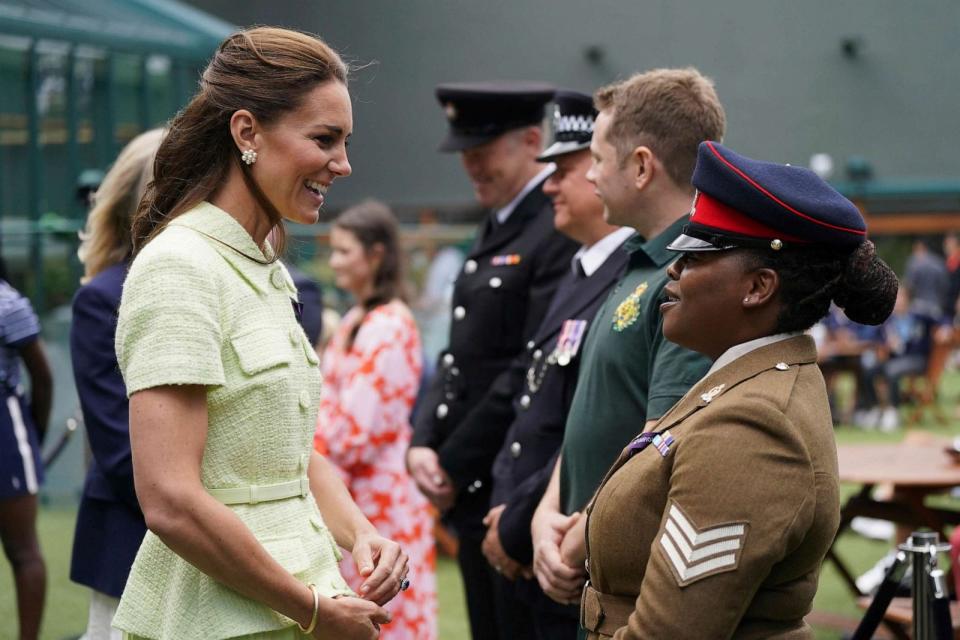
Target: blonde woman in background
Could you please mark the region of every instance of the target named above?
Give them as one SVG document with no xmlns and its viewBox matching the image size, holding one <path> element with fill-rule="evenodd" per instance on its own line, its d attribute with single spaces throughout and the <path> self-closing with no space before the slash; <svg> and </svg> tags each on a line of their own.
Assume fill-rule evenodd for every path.
<svg viewBox="0 0 960 640">
<path fill-rule="evenodd" d="M 110 627 L 135 554 L 147 530 L 134 488 L 129 437 L 129 407 L 114 348 L 114 339 L 123 283 L 126 277 L 132 248 L 130 230 L 132 219 L 147 184 L 151 180 L 154 157 L 164 134 L 163 129 L 154 129 L 138 135 L 123 150 L 97 190 L 87 221 L 78 255 L 84 266 L 82 285 L 74 297 L 70 341 L 74 377 L 92 455 L 85 482 L 76 525 L 70 579 L 91 589 L 88 625 L 84 640 L 120 640 L 120 632 Z"/>
</svg>

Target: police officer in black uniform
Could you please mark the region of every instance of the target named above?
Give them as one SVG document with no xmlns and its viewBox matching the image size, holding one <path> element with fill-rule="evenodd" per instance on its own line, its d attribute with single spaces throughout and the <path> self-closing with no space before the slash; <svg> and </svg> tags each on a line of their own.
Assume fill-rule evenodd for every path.
<svg viewBox="0 0 960 640">
<path fill-rule="evenodd" d="M 548 484 L 562 440 L 565 422 L 577 379 L 580 347 L 596 311 L 626 267 L 627 253 L 620 248 L 634 230 L 609 225 L 603 217 L 603 205 L 585 176 L 591 164 L 589 149 L 595 115 L 591 96 L 581 93 L 561 90 L 555 95 L 554 142 L 538 159 L 542 162 L 554 162 L 557 168 L 544 185 L 544 192 L 554 200 L 556 228 L 581 244 L 542 322 L 522 355 L 512 363 L 514 387 L 510 398 L 496 398 L 492 389 L 482 406 L 488 410 L 470 418 L 488 422 L 496 421 L 496 409 L 506 402 L 512 411 L 512 421 L 494 464 L 491 510 L 484 522 L 489 526 L 482 548 L 490 564 L 501 574 L 495 582 L 501 635 L 510 628 L 513 637 L 559 640 L 576 638 L 579 614 L 578 606 L 560 605 L 546 596 L 528 571 L 534 557 L 530 529 L 531 519 Z"/>
<path fill-rule="evenodd" d="M 561 277 L 567 272 L 577 245 L 554 230 L 552 204 L 541 188 L 553 167 L 536 162 L 544 141 L 541 126 L 545 106 L 555 94 L 552 86 L 532 83 L 474 83 L 440 85 L 436 94 L 448 119 L 449 131 L 440 151 L 459 152 L 479 203 L 490 210 L 455 284 L 449 348 L 441 354 L 437 373 L 423 397 L 414 420 L 414 438 L 406 462 L 421 491 L 443 512 L 459 538 L 458 560 L 463 576 L 474 640 L 499 639 L 494 606 L 493 572 L 480 550 L 485 531 L 482 521 L 490 507 L 491 466 L 509 425 L 509 417 L 494 424 L 481 424 L 467 419 L 491 388 L 509 389 L 509 363 L 522 352 L 544 316 Z M 464 440 L 481 442 L 479 447 L 461 445 Z"/>
</svg>

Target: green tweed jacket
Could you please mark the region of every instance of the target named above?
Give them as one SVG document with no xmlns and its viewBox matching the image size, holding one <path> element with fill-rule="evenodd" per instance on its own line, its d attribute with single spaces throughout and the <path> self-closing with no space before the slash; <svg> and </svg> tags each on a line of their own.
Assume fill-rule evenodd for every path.
<svg viewBox="0 0 960 640">
<path fill-rule="evenodd" d="M 298 294 L 282 263 L 261 264 L 245 256 L 263 259 L 264 255 L 243 227 L 231 215 L 208 203 L 202 203 L 171 222 L 134 260 L 124 286 L 116 337 L 116 351 L 128 394 L 160 385 L 203 385 L 207 387 L 208 431 L 201 469 L 204 486 L 213 489 L 272 484 L 304 477 L 315 428 L 321 382 L 317 356 L 297 322 L 291 300 Z M 294 622 L 218 583 L 170 550 L 149 531 L 137 555 L 113 625 L 133 635 L 160 640 L 211 640 L 291 628 Z M 324 596 L 351 593 L 336 565 L 341 556 L 306 485 L 305 495 L 282 500 L 230 506 L 281 566 L 306 583 L 315 583 Z"/>
</svg>

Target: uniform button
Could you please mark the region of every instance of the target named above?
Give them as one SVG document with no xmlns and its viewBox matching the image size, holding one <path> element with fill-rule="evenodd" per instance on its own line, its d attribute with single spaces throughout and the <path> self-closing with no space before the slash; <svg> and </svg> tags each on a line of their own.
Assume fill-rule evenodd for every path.
<svg viewBox="0 0 960 640">
<path fill-rule="evenodd" d="M 442 361 L 444 365 L 449 367 L 454 364 L 455 358 L 452 354 L 448 353 L 443 356 Z"/>
<path fill-rule="evenodd" d="M 308 391 L 304 390 L 300 392 L 299 399 L 299 403 L 302 408 L 308 408 L 310 405 L 310 395 Z"/>
<path fill-rule="evenodd" d="M 533 358 L 539 360 L 542 356 L 543 355 L 541 350 L 537 349 L 533 354 Z"/>
<path fill-rule="evenodd" d="M 453 310 L 453 315 L 454 319 L 458 320 L 462 320 L 466 315 L 466 309 L 462 306 L 458 306 Z"/>
<path fill-rule="evenodd" d="M 476 261 L 471 259 L 466 262 L 464 266 L 464 273 L 471 274 L 477 271 L 478 264 Z"/>
<path fill-rule="evenodd" d="M 436 417 L 439 419 L 444 419 L 448 415 L 449 409 L 446 403 L 442 403 L 437 406 L 436 411 Z"/>
<path fill-rule="evenodd" d="M 477 490 L 475 486 L 471 484 L 467 486 L 467 492 L 470 494 L 474 494 Z"/>
<path fill-rule="evenodd" d="M 455 376 L 453 377 L 459 376 L 460 371 L 458 367 L 455 366 L 450 369 L 450 372 L 451 376 Z"/>
<path fill-rule="evenodd" d="M 490 287 L 495 288 L 499 288 L 502 284 L 502 280 L 498 277 L 494 277 L 489 280 L 489 283 Z"/>
<path fill-rule="evenodd" d="M 522 451 L 522 447 L 520 442 L 516 441 L 510 445 L 510 452 L 513 458 L 519 458 Z"/>
<path fill-rule="evenodd" d="M 535 342 L 532 340 L 530 340 L 526 345 L 526 347 L 528 351 L 533 349 L 535 346 Z"/>
<path fill-rule="evenodd" d="M 520 399 L 520 406 L 524 409 L 528 409 L 531 403 L 531 399 L 530 396 L 525 394 Z"/>
<path fill-rule="evenodd" d="M 279 268 L 274 270 L 271 274 L 270 279 L 273 286 L 278 289 L 286 289 L 286 283 L 282 272 Z"/>
<path fill-rule="evenodd" d="M 483 484 L 481 480 L 477 479 L 472 484 L 472 486 L 476 489 L 478 489 L 482 488 Z"/>
</svg>

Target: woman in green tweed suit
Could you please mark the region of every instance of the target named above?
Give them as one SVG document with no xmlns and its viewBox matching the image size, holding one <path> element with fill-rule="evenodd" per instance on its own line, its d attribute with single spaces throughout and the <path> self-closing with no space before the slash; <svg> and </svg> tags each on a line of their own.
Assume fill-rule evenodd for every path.
<svg viewBox="0 0 960 640">
<path fill-rule="evenodd" d="M 396 544 L 380 536 L 353 502 L 333 469 L 311 448 L 321 384 L 317 356 L 296 321 L 297 291 L 277 256 L 283 243 L 283 220 L 314 224 L 330 182 L 351 173 L 345 146 L 353 127 L 345 66 L 336 53 L 315 37 L 282 29 L 258 28 L 231 35 L 220 47 L 204 73 L 198 94 L 172 122 L 155 161 L 155 179 L 132 226 L 136 255 L 125 284 L 117 331 L 117 355 L 130 399 L 130 431 L 137 493 L 150 530 L 138 553 L 113 624 L 129 637 L 178 640 L 232 638 L 375 638 L 390 615 L 380 607 L 406 585 L 407 557 Z M 366 579 L 356 596 L 340 575 L 338 546 L 349 549 Z M 271 246 L 265 237 L 278 226 L 278 247 Z"/>
</svg>

